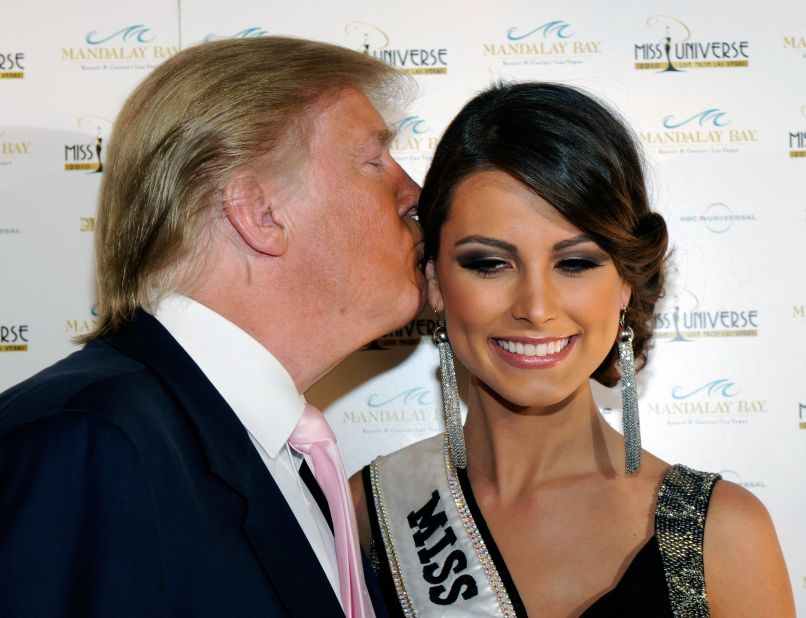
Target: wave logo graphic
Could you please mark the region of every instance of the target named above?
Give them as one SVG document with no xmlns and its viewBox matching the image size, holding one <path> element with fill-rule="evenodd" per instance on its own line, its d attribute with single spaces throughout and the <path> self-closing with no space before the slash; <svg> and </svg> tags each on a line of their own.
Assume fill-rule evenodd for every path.
<svg viewBox="0 0 806 618">
<path fill-rule="evenodd" d="M 716 397 L 731 398 L 736 396 L 740 393 L 735 383 L 725 378 L 721 378 L 705 384 L 691 391 L 685 392 L 682 386 L 676 385 L 672 390 L 672 397 L 677 400 L 682 400 L 691 398 L 698 394 L 704 395 L 708 397 Z"/>
<path fill-rule="evenodd" d="M 412 115 L 401 119 L 391 125 L 399 135 L 408 131 L 409 132 L 415 135 L 421 135 L 430 131 L 430 126 L 428 125 L 426 120 L 416 115 Z"/>
<path fill-rule="evenodd" d="M 119 38 L 124 43 L 132 42 L 133 43 L 149 43 L 155 39 L 155 35 L 151 34 L 151 29 L 141 24 L 135 24 L 119 30 L 104 37 L 96 31 L 89 32 L 86 36 L 86 42 L 90 45 L 100 45 Z"/>
<path fill-rule="evenodd" d="M 433 394 L 430 390 L 423 387 L 414 387 L 396 394 L 392 397 L 382 398 L 378 395 L 374 393 L 369 396 L 367 400 L 367 405 L 371 408 L 379 408 L 388 406 L 392 404 L 405 405 L 433 406 L 435 402 Z"/>
<path fill-rule="evenodd" d="M 541 33 L 544 38 L 556 37 L 560 39 L 567 39 L 572 37 L 576 34 L 571 30 L 571 24 L 561 20 L 552 20 L 528 32 L 522 34 L 518 34 L 519 27 L 515 26 L 508 29 L 506 35 L 508 40 L 515 41 L 519 41 L 530 37 L 536 34 Z"/>
<path fill-rule="evenodd" d="M 709 108 L 679 122 L 675 121 L 674 115 L 668 115 L 663 118 L 663 127 L 667 129 L 676 129 L 686 125 L 695 123 L 701 127 L 712 126 L 718 128 L 728 126 L 731 122 L 727 113 L 717 108 Z"/>
<path fill-rule="evenodd" d="M 227 36 L 225 35 L 218 35 L 211 33 L 204 37 L 204 41 L 207 42 L 215 40 L 230 39 L 241 39 L 262 37 L 268 35 L 268 31 L 256 26 L 246 28 L 232 35 Z"/>
</svg>

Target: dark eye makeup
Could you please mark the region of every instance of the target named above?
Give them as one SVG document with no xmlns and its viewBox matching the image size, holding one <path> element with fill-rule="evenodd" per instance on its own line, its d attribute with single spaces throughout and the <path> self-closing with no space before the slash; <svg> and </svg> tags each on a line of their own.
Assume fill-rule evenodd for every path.
<svg viewBox="0 0 806 618">
<path fill-rule="evenodd" d="M 566 257 L 558 260 L 555 267 L 563 273 L 573 275 L 578 275 L 592 269 L 600 267 L 604 262 L 604 260 L 596 257 L 582 256 Z"/>
<path fill-rule="evenodd" d="M 507 261 L 499 257 L 482 254 L 469 254 L 458 257 L 458 264 L 465 269 L 476 273 L 482 276 L 489 276 L 504 269 L 508 265 Z"/>
<path fill-rule="evenodd" d="M 502 256 L 471 252 L 457 257 L 457 262 L 461 268 L 471 271 L 481 276 L 490 276 L 510 268 L 510 259 Z M 571 276 L 578 276 L 603 265 L 607 260 L 605 256 L 591 255 L 574 255 L 557 259 L 554 266 L 561 273 Z"/>
</svg>

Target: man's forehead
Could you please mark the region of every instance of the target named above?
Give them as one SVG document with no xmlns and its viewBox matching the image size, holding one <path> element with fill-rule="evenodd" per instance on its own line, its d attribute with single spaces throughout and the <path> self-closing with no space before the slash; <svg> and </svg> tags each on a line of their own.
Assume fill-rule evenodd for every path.
<svg viewBox="0 0 806 618">
<path fill-rule="evenodd" d="M 394 127 L 388 125 L 386 121 L 363 92 L 348 88 L 315 117 L 314 122 L 315 129 L 313 143 L 328 149 L 339 146 L 350 150 L 363 151 L 378 145 L 388 147 L 397 133 Z"/>
</svg>

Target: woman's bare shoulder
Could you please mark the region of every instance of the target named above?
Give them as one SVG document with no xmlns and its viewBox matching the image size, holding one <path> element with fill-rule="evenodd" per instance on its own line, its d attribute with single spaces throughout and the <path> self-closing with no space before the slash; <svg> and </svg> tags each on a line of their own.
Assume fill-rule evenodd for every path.
<svg viewBox="0 0 806 618">
<path fill-rule="evenodd" d="M 765 615 L 786 617 L 795 615 L 791 586 L 778 539 L 768 511 L 757 497 L 743 487 L 729 481 L 718 481 L 714 486 L 706 520 L 704 540 L 704 562 L 707 588 L 712 616 L 756 616 Z"/>
</svg>

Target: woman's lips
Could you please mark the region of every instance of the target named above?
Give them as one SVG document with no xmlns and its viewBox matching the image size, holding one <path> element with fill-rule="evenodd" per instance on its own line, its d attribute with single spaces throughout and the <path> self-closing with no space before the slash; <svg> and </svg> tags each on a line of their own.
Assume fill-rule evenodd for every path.
<svg viewBox="0 0 806 618">
<path fill-rule="evenodd" d="M 513 339 L 490 339 L 490 344 L 499 357 L 513 366 L 521 368 L 546 368 L 557 364 L 568 356 L 578 336 L 574 335 L 569 337 L 526 341 Z"/>
</svg>

